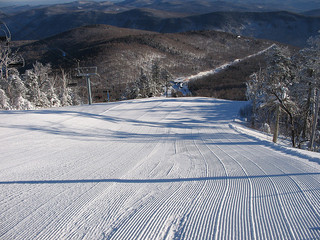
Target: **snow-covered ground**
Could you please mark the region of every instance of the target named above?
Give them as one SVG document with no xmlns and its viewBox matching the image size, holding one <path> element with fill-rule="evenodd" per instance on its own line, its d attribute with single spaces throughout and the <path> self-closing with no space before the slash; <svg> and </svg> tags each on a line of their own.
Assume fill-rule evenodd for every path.
<svg viewBox="0 0 320 240">
<path fill-rule="evenodd" d="M 303 152 L 272 144 L 257 133 L 240 126 L 235 119 L 239 109 L 245 103 L 203 98 L 154 98 L 149 99 L 46 110 L 0 112 L 0 239 L 202 239 L 320 239 L 320 155 Z"/>
</svg>

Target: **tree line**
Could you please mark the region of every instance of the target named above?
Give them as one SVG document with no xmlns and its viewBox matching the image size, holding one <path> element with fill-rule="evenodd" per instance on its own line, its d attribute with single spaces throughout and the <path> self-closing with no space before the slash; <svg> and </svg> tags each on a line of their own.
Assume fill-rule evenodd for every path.
<svg viewBox="0 0 320 240">
<path fill-rule="evenodd" d="M 290 138 L 293 147 L 306 148 L 313 150 L 318 150 L 320 141 L 320 134 L 318 126 L 320 77 L 320 36 L 310 37 L 306 48 L 292 54 L 288 48 L 282 47 L 276 45 L 267 53 L 267 67 L 252 74 L 247 82 L 247 87 L 246 96 L 251 102 L 251 113 L 250 120 L 252 128 L 263 128 L 268 131 L 273 131 L 273 141 L 277 143 L 278 134 L 282 134 Z"/>
<path fill-rule="evenodd" d="M 39 62 L 35 62 L 32 68 L 27 70 L 22 75 L 19 71 L 19 68 L 23 67 L 24 61 L 17 51 L 13 51 L 10 45 L 10 37 L 0 39 L 0 109 L 9 110 L 27 110 L 39 108 L 56 107 L 73 105 L 82 103 L 83 99 L 80 93 L 81 88 L 71 89 L 68 84 L 72 76 L 62 68 L 57 71 L 53 69 L 50 64 L 43 64 Z"/>
<path fill-rule="evenodd" d="M 168 70 L 161 66 L 159 62 L 156 61 L 152 63 L 151 73 L 149 73 L 141 68 L 141 72 L 139 77 L 132 83 L 128 84 L 126 91 L 124 95 L 125 99 L 147 98 L 150 97 L 159 96 L 163 93 L 167 94 L 168 89 L 169 87 L 169 83 L 173 78 Z"/>
<path fill-rule="evenodd" d="M 19 69 L 23 59 L 17 51 L 13 51 L 9 44 L 8 38 L 4 41 L 0 41 L 0 109 L 7 110 L 27 110 L 41 108 L 45 108 L 66 106 L 83 104 L 87 102 L 87 90 L 85 85 L 79 83 L 84 81 L 77 79 L 77 83 L 73 81 L 72 71 L 63 69 L 53 69 L 50 64 L 43 64 L 39 62 L 35 62 L 31 69 L 25 70 L 25 73 L 20 73 Z M 143 98 L 161 95 L 169 86 L 169 81 L 172 80 L 172 75 L 166 69 L 162 67 L 158 61 L 153 61 L 151 69 L 144 70 L 141 67 L 141 75 L 133 82 L 127 83 L 127 87 L 124 86 L 117 99 L 126 99 Z M 99 87 L 103 90 L 103 85 Z"/>
</svg>

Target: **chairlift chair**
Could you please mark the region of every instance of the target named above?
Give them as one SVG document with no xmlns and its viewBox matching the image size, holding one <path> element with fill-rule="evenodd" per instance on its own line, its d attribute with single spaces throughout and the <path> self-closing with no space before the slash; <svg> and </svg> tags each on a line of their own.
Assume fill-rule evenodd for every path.
<svg viewBox="0 0 320 240">
<path fill-rule="evenodd" d="M 82 79 L 84 77 L 82 76 L 81 76 L 77 74 L 73 76 L 75 77 L 74 78 L 78 79 Z"/>
<path fill-rule="evenodd" d="M 70 87 L 74 87 L 78 86 L 78 83 L 68 83 L 67 86 Z"/>
<path fill-rule="evenodd" d="M 7 36 L 2 35 L 1 37 L 0 35 L 0 42 L 4 42 L 7 41 Z"/>
<path fill-rule="evenodd" d="M 12 63 L 8 64 L 8 67 L 11 68 L 20 68 L 25 66 L 24 62 L 14 62 L 16 63 Z"/>
<path fill-rule="evenodd" d="M 6 22 L 4 22 L 0 20 L 0 30 L 1 32 L 0 41 L 6 41 L 7 43 L 11 41 L 11 33 L 8 27 L 5 23 Z"/>
<path fill-rule="evenodd" d="M 20 68 L 25 66 L 25 62 L 23 57 L 21 56 L 20 55 L 16 61 L 13 61 L 8 64 L 8 68 Z"/>
</svg>

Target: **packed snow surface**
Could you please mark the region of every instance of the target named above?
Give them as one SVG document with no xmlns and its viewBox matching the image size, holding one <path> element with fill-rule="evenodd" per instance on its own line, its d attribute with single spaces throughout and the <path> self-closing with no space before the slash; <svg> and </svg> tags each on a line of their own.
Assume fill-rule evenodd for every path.
<svg viewBox="0 0 320 240">
<path fill-rule="evenodd" d="M 277 146 L 261 138 L 253 132 L 241 126 L 235 121 L 239 108 L 246 103 L 203 98 L 154 98 L 150 99 L 46 110 L 26 111 L 1 111 L 0 130 L 0 239 L 200 239 L 320 239 L 320 177 L 319 154 L 309 155 L 305 152 Z"/>
</svg>

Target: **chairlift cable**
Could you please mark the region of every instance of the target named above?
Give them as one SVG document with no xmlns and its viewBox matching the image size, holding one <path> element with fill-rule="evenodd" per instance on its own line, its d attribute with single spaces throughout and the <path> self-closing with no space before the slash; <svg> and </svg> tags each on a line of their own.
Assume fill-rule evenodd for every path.
<svg viewBox="0 0 320 240">
<path fill-rule="evenodd" d="M 54 46 L 52 47 L 50 47 L 50 43 L 46 40 L 44 39 L 40 39 L 35 41 L 35 43 L 40 45 L 42 44 L 46 45 L 46 50 L 56 56 L 70 62 L 74 63 L 77 59 L 66 51 Z M 0 21 L 0 27 L 2 24 L 5 28 L 5 30 L 0 28 L 1 31 L 4 32 L 7 43 L 8 43 L 12 40 L 11 37 L 11 33 L 7 25 L 2 21 Z M 53 51 L 56 49 L 62 52 L 63 55 L 59 54 L 58 55 L 56 51 Z M 35 31 L 33 31 L 29 34 L 32 35 L 34 37 L 36 37 Z"/>
</svg>

